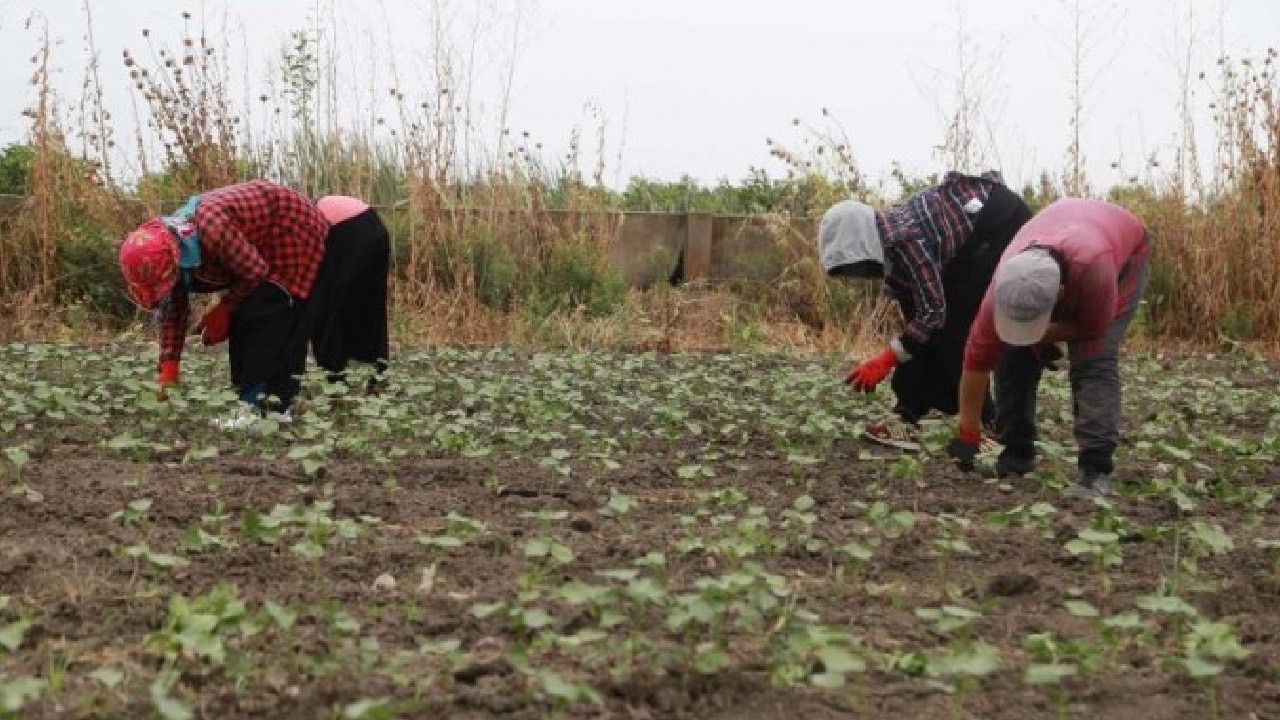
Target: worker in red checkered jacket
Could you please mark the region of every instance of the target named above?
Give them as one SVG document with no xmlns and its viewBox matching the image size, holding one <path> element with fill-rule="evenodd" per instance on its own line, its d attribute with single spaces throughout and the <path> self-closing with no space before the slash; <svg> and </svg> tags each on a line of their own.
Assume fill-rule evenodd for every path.
<svg viewBox="0 0 1280 720">
<path fill-rule="evenodd" d="M 225 430 L 250 426 L 266 411 L 282 422 L 291 418 L 287 413 L 299 388 L 314 323 L 321 309 L 308 306 L 324 258 L 329 222 L 309 198 L 289 188 L 262 179 L 227 186 L 193 197 L 173 215 L 152 218 L 127 236 L 120 249 L 121 269 L 131 296 L 142 308 L 159 311 L 161 325 L 159 382 L 162 389 L 177 382 L 189 321 L 191 293 L 222 293 L 221 297 L 196 325 L 206 346 L 229 341 L 230 376 L 244 404 L 233 416 L 216 422 Z"/>
</svg>

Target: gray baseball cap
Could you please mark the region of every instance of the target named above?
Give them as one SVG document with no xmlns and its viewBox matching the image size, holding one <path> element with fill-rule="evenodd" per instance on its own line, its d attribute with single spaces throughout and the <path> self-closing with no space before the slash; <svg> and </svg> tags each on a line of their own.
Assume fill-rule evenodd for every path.
<svg viewBox="0 0 1280 720">
<path fill-rule="evenodd" d="M 1000 264 L 995 275 L 995 323 L 997 334 L 1004 343 L 1015 346 L 1027 346 L 1037 343 L 1044 337 L 1057 301 L 1062 280 L 1060 266 L 1046 249 L 1031 248 L 1009 258 Z"/>
</svg>

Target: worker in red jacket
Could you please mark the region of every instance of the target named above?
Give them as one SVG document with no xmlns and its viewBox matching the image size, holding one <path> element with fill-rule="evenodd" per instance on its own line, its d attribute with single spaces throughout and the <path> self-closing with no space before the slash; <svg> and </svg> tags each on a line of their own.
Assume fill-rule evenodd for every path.
<svg viewBox="0 0 1280 720">
<path fill-rule="evenodd" d="M 1067 343 L 1078 460 L 1072 496 L 1092 497 L 1110 492 L 1121 411 L 1121 386 L 1117 362 L 1122 342 L 1139 306 L 1147 282 L 1150 245 L 1145 223 L 1124 208 L 1103 201 L 1069 198 L 1051 203 L 1022 228 L 1004 253 L 968 336 L 959 393 L 959 428 L 947 451 L 964 467 L 972 467 L 981 437 L 979 424 L 990 373 L 995 370 L 998 423 L 1004 448 L 997 464 L 997 474 L 1015 476 L 1031 471 L 1035 458 L 1035 400 L 1046 358 L 1055 355 L 1056 343 Z"/>
<path fill-rule="evenodd" d="M 175 215 L 152 218 L 126 237 L 118 255 L 129 294 L 140 307 L 159 312 L 161 323 L 159 383 L 162 389 L 178 382 L 185 337 L 189 329 L 190 293 L 222 293 L 221 297 L 196 325 L 206 346 L 228 341 L 231 377 L 244 404 L 232 417 L 217 422 L 220 428 L 237 429 L 251 425 L 267 410 L 279 421 L 289 420 L 288 410 L 297 393 L 316 313 L 307 306 L 324 257 L 329 223 L 309 198 L 291 189 L 262 179 L 223 187 L 191 198 Z"/>
</svg>

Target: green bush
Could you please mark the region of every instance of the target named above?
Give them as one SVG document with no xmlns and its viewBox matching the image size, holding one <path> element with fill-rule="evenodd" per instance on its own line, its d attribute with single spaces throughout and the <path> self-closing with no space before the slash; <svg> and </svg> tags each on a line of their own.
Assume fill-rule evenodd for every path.
<svg viewBox="0 0 1280 720">
<path fill-rule="evenodd" d="M 582 305 L 592 317 L 603 317 L 611 314 L 619 308 L 625 299 L 627 284 L 621 273 L 609 265 L 596 246 L 588 241 L 575 240 L 565 242 L 554 247 L 528 290 L 526 298 L 537 314 L 544 316 L 558 311 L 573 310 Z"/>
<path fill-rule="evenodd" d="M 28 174 L 34 155 L 34 150 L 30 145 L 14 143 L 6 146 L 0 153 L 0 194 L 23 195 L 26 191 Z"/>
<path fill-rule="evenodd" d="M 126 293 L 118 264 L 116 243 L 94 228 L 78 227 L 67 234 L 57 246 L 58 263 L 61 269 L 57 292 L 62 301 L 79 303 L 89 314 L 117 327 L 124 325 L 136 317 L 135 307 Z"/>
<path fill-rule="evenodd" d="M 467 244 L 468 254 L 476 295 L 480 302 L 495 309 L 509 309 L 518 291 L 519 271 L 518 264 L 510 249 L 499 241 L 491 229 L 483 229 L 471 237 Z"/>
</svg>

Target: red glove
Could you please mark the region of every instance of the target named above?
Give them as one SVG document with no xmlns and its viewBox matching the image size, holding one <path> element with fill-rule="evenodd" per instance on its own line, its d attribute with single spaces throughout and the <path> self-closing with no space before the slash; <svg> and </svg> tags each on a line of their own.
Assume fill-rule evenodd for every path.
<svg viewBox="0 0 1280 720">
<path fill-rule="evenodd" d="M 981 432 L 979 428 L 974 426 L 958 425 L 956 437 L 963 441 L 976 444 L 981 442 L 982 438 Z"/>
<path fill-rule="evenodd" d="M 158 384 L 160 388 L 159 395 L 162 400 L 166 397 L 165 389 L 178 383 L 180 371 L 180 361 L 176 360 L 163 360 L 160 364 L 160 368 L 158 380 Z"/>
<path fill-rule="evenodd" d="M 850 384 L 856 389 L 865 392 L 870 392 L 891 373 L 898 363 L 898 357 L 893 348 L 887 348 L 881 353 L 851 369 L 846 376 L 846 382 Z"/>
<path fill-rule="evenodd" d="M 965 472 L 972 472 L 975 466 L 974 461 L 979 452 L 981 440 L 981 431 L 976 427 L 961 424 L 957 429 L 957 434 L 947 446 L 948 455 L 955 461 L 960 469 Z"/>
<path fill-rule="evenodd" d="M 218 302 L 211 310 L 207 312 L 195 328 L 202 332 L 202 340 L 205 345 L 215 345 L 228 340 L 231 315 L 230 310 L 224 302 Z"/>
</svg>

